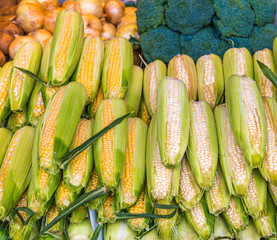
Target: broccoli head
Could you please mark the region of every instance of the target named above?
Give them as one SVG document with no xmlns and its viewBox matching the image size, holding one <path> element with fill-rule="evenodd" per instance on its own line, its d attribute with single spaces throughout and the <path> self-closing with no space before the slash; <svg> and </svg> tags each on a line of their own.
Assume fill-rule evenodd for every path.
<svg viewBox="0 0 277 240">
<path fill-rule="evenodd" d="M 211 21 L 214 14 L 214 11 L 212 3 L 210 0 L 168 0 L 168 4 L 165 15 L 166 25 L 167 23 L 168 27 L 176 31 L 178 31 L 185 35 L 190 35 L 194 34 L 200 30 L 204 26 L 209 25 Z"/>
</svg>

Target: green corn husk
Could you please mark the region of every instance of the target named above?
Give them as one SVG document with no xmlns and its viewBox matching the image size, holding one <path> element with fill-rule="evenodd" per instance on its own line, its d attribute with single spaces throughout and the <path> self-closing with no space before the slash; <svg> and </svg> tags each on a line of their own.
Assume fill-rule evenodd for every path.
<svg viewBox="0 0 277 240">
<path fill-rule="evenodd" d="M 212 187 L 216 171 L 218 159 L 218 149 L 217 134 L 215 124 L 214 116 L 211 108 L 209 104 L 204 101 L 196 102 L 190 101 L 190 132 L 188 149 L 187 153 L 189 162 L 197 182 L 202 189 L 208 190 Z"/>
<path fill-rule="evenodd" d="M 103 94 L 102 89 L 103 88 L 99 87 L 98 92 L 93 102 L 87 105 L 87 112 L 89 116 L 89 117 L 94 118 L 95 118 L 97 109 L 99 104 L 100 104 L 101 101 L 103 101 Z"/>
<path fill-rule="evenodd" d="M 135 117 L 138 115 L 141 99 L 142 95 L 143 75 L 143 70 L 139 67 L 134 65 L 133 68 L 131 82 L 126 94 L 125 99 L 127 106 L 127 111 L 129 112 L 133 112 L 131 115 L 131 117 Z"/>
<path fill-rule="evenodd" d="M 0 91 L 1 95 L 0 97 L 1 101 L 0 108 L 0 122 L 4 121 L 7 118 L 11 111 L 10 108 L 10 102 L 8 96 L 8 91 L 9 77 L 12 70 L 13 62 L 14 61 L 12 61 L 5 63 L 5 64 L 0 70 Z"/>
<path fill-rule="evenodd" d="M 48 77 L 48 83 L 51 83 L 53 86 L 66 84 L 73 73 L 80 57 L 83 45 L 84 33 L 84 25 L 83 21 L 81 17 L 77 12 L 70 10 L 63 9 L 58 15 L 56 21 L 49 60 Z"/>
<path fill-rule="evenodd" d="M 237 141 L 241 148 L 245 158 L 251 168 L 253 168 L 261 166 L 265 154 L 267 135 L 267 127 L 265 111 L 260 93 L 255 82 L 250 78 L 246 76 L 240 76 L 234 75 L 229 78 L 226 85 L 226 100 L 227 110 L 232 130 Z"/>
<path fill-rule="evenodd" d="M 9 83 L 9 97 L 11 110 L 15 112 L 22 112 L 31 94 L 35 81 L 34 79 L 28 76 L 14 67 L 19 67 L 30 71 L 35 74 L 37 74 L 39 70 L 42 53 L 41 45 L 38 41 L 34 40 L 29 42 L 28 42 L 21 46 L 17 52 L 15 57 L 13 61 L 13 67 L 10 74 Z"/>
<path fill-rule="evenodd" d="M 135 239 L 136 235 L 136 232 L 131 229 L 126 223 L 124 220 L 117 220 L 116 222 L 112 223 L 105 224 L 104 229 L 104 233 L 105 239 L 111 240 L 115 240 L 119 239 L 124 240 L 128 240 Z M 143 240 L 146 238 L 142 238 Z"/>
<path fill-rule="evenodd" d="M 31 175 L 31 170 L 30 172 L 31 164 L 31 155 L 33 144 L 35 128 L 27 126 L 18 130 L 14 135 L 12 139 L 6 152 L 5 157 L 0 170 L 1 181 L 0 182 L 0 188 L 2 189 L 0 197 L 0 219 L 2 220 L 9 215 L 19 200 L 29 183 Z"/>
<path fill-rule="evenodd" d="M 97 210 L 98 210 L 98 217 L 97 221 L 104 224 L 105 223 L 113 223 L 117 220 L 116 219 L 115 213 L 117 212 L 116 205 L 116 201 L 112 193 L 109 193 L 107 197 L 104 201 L 102 201 Z"/>
<path fill-rule="evenodd" d="M 276 135 L 277 129 L 277 104 L 273 98 L 267 97 L 263 97 L 262 99 L 264 106 L 266 116 L 267 124 L 267 131 L 268 135 L 267 140 L 265 155 L 262 166 L 260 170 L 264 178 L 275 185 L 277 185 L 277 156 L 276 152 L 277 146 L 277 133 Z"/>
<path fill-rule="evenodd" d="M 161 240 L 160 236 L 158 234 L 157 228 L 155 228 L 152 230 L 147 234 L 140 239 L 144 240 Z"/>
<path fill-rule="evenodd" d="M 55 174 L 59 172 L 59 167 L 58 165 L 68 150 L 73 139 L 87 98 L 85 87 L 81 84 L 76 82 L 72 82 L 61 88 L 51 99 L 42 118 L 41 117 L 42 123 L 38 128 L 39 134 L 39 145 L 36 158 L 39 159 L 40 165 L 42 169 L 50 174 Z"/>
<path fill-rule="evenodd" d="M 118 206 L 117 207 L 119 210 L 128 208 L 132 206 L 136 203 L 139 198 L 144 186 L 145 178 L 145 157 L 147 130 L 147 126 L 144 121 L 138 118 L 129 118 L 127 123 L 128 129 L 128 133 L 125 160 L 123 171 L 119 185 L 115 195 Z"/>
<path fill-rule="evenodd" d="M 11 239 L 9 237 L 9 229 L 7 225 L 2 223 L 1 221 L 0 234 L 0 239 L 3 240 L 7 240 Z"/>
<path fill-rule="evenodd" d="M 255 240 L 260 240 L 261 238 L 260 234 L 258 233 L 252 220 L 251 221 L 250 219 L 249 224 L 246 228 L 246 229 L 239 232 L 235 235 L 236 239 L 241 240 L 250 240 L 248 239 Z"/>
<path fill-rule="evenodd" d="M 37 239 L 40 240 L 63 240 L 65 239 L 64 235 L 60 235 L 50 234 L 52 235 L 45 233 L 47 234 L 44 234 Z"/>
<path fill-rule="evenodd" d="M 124 98 L 130 83 L 132 75 L 133 61 L 133 55 L 132 46 L 130 42 L 124 38 L 114 38 L 109 40 L 106 46 L 105 50 L 105 54 L 103 67 L 102 74 L 102 87 L 104 99 L 113 98 L 113 97 L 120 98 Z"/>
<path fill-rule="evenodd" d="M 149 125 L 151 120 L 151 117 L 147 109 L 145 102 L 144 97 L 142 97 L 139 110 L 138 117 L 142 119 L 147 125 Z"/>
<path fill-rule="evenodd" d="M 196 67 L 197 76 L 198 96 L 199 101 L 205 100 L 212 108 L 223 102 L 224 88 L 224 84 L 223 69 L 222 62 L 221 58 L 214 54 L 208 54 L 210 55 L 205 55 L 201 57 L 197 60 Z"/>
<path fill-rule="evenodd" d="M 217 129 L 219 149 L 220 163 L 225 180 L 229 190 L 230 194 L 240 196 L 244 196 L 247 191 L 251 175 L 251 170 L 248 164 L 245 160 L 241 149 L 234 137 L 231 127 L 229 118 L 227 112 L 226 104 L 221 104 L 216 107 L 214 111 Z"/>
<path fill-rule="evenodd" d="M 14 133 L 15 132 L 19 129 L 27 125 L 28 121 L 28 117 L 26 108 L 24 108 L 24 110 L 22 112 L 18 113 L 13 112 L 9 117 L 7 123 L 6 127 Z"/>
<path fill-rule="evenodd" d="M 29 101 L 27 110 L 28 118 L 28 123 L 33 126 L 36 126 L 40 117 L 42 116 L 45 110 L 44 104 L 41 92 L 41 84 L 38 82 L 37 81 L 33 90 Z"/>
<path fill-rule="evenodd" d="M 63 178 L 67 186 L 70 190 L 79 194 L 84 187 L 86 187 L 93 169 L 93 156 L 92 145 L 84 151 L 72 160 L 71 160 L 69 164 L 66 168 L 63 174 Z M 72 150 L 82 144 L 86 141 L 92 136 L 94 119 L 87 120 L 89 119 L 80 119 L 73 141 L 71 145 L 70 150 Z"/>
<path fill-rule="evenodd" d="M 266 210 L 267 189 L 267 184 L 265 180 L 260 173 L 258 169 L 253 169 L 248 188 L 246 195 L 242 198 L 242 202 L 244 205 L 246 212 L 250 215 L 255 219 L 265 214 Z"/>
<path fill-rule="evenodd" d="M 189 101 L 187 92 L 185 84 L 180 80 L 172 78 L 165 77 L 160 81 L 158 86 L 157 109 L 157 135 L 160 152 L 161 159 L 164 165 L 169 168 L 175 168 L 179 165 L 188 145 L 189 135 L 189 125 L 190 121 L 189 106 Z"/>
<path fill-rule="evenodd" d="M 94 232 L 93 231 L 91 224 L 89 219 L 88 218 L 82 221 L 82 222 L 78 224 L 70 223 L 68 227 L 68 235 L 70 240 L 91 240 Z"/>
<path fill-rule="evenodd" d="M 275 99 L 276 102 L 277 100 L 277 89 L 270 80 L 265 77 L 260 68 L 257 62 L 257 59 L 271 69 L 271 71 L 275 74 L 277 74 L 277 69 L 275 65 L 272 51 L 266 48 L 266 49 L 261 50 L 256 52 L 253 56 L 254 68 L 254 77 L 262 96 L 271 97 Z"/>
<path fill-rule="evenodd" d="M 5 154 L 8 148 L 8 147 L 13 135 L 11 131 L 6 128 L 0 128 L 0 137 L 1 141 L 0 150 L 0 168 L 4 159 Z"/>
<path fill-rule="evenodd" d="M 72 212 L 70 219 L 70 223 L 75 224 L 80 224 L 89 216 L 88 213 L 88 208 L 84 205 L 80 207 Z"/>
<path fill-rule="evenodd" d="M 245 75 L 251 78 L 253 78 L 253 62 L 252 57 L 249 51 L 245 48 L 229 48 L 225 53 L 223 57 L 223 71 L 224 73 L 225 85 L 228 81 L 229 77 L 233 75 L 237 75 L 241 76 Z"/>
<path fill-rule="evenodd" d="M 164 200 L 168 200 L 169 202 L 174 198 L 172 197 L 178 196 L 179 186 L 180 170 L 180 166 L 174 169 L 169 169 L 164 166 L 161 160 L 159 148 L 157 138 L 157 119 L 155 114 L 152 119 L 149 127 L 147 139 L 146 156 L 146 170 L 148 190 L 152 202 Z"/>
<path fill-rule="evenodd" d="M 227 210 L 221 214 L 228 228 L 228 229 L 231 234 L 238 234 L 239 231 L 245 230 L 249 223 L 249 219 L 247 214 L 245 212 L 242 204 L 240 198 L 233 196 L 232 196 L 230 200 L 229 206 Z"/>
<path fill-rule="evenodd" d="M 156 112 L 157 108 L 157 103 L 158 85 L 160 81 L 161 80 L 166 76 L 166 72 L 167 72 L 166 66 L 162 61 L 158 60 L 155 61 L 150 63 L 146 66 L 146 67 L 144 71 L 143 90 L 144 97 L 146 106 L 147 106 L 148 111 L 150 114 L 152 118 Z"/>
<path fill-rule="evenodd" d="M 181 215 L 181 219 L 177 226 L 177 232 L 175 238 L 178 240 L 197 240 L 199 239 L 192 227 L 187 220 L 185 216 L 186 215 Z"/>
<path fill-rule="evenodd" d="M 276 206 L 277 206 L 277 186 L 273 185 L 272 183 L 268 182 L 268 189 L 270 193 L 271 197 L 273 200 Z"/>
<path fill-rule="evenodd" d="M 104 52 L 105 48 L 104 41 L 99 37 L 94 37 L 90 35 L 85 38 L 83 47 L 80 59 L 77 66 L 71 79 L 72 81 L 76 81 L 82 83 L 86 88 L 87 93 L 88 97 L 87 102 L 88 103 L 92 102 L 97 95 L 99 86 L 104 57 Z"/>
<path fill-rule="evenodd" d="M 204 192 L 204 190 L 200 188 L 193 174 L 192 170 L 188 161 L 185 155 L 184 156 L 181 163 L 181 170 L 179 184 L 179 195 L 175 197 L 176 201 L 181 209 L 181 210 L 185 211 L 192 208 L 193 207 L 199 202 Z"/>
<path fill-rule="evenodd" d="M 99 178 L 100 184 L 105 186 L 111 190 L 116 189 L 120 181 L 121 174 L 124 166 L 127 138 L 127 121 L 125 118 L 121 123 L 117 125 L 111 130 L 103 136 L 95 141 L 93 147 L 94 153 L 95 167 Z M 101 102 L 98 107 L 95 119 L 93 135 L 97 133 L 117 118 L 121 117 L 127 113 L 126 105 L 125 101 L 117 98 L 111 98 L 113 99 L 108 99 Z M 102 152 L 102 150 L 107 148 L 107 151 Z"/>
<path fill-rule="evenodd" d="M 216 218 L 215 216 L 215 222 L 214 231 L 212 235 L 212 239 L 233 239 L 234 236 L 228 230 L 226 225 L 223 220 L 221 216 L 217 216 Z"/>
<path fill-rule="evenodd" d="M 205 197 L 208 208 L 210 213 L 216 216 L 222 212 L 227 210 L 230 201 L 230 197 L 231 197 L 226 183 L 220 166 L 219 164 L 217 170 L 215 177 L 214 184 L 212 188 L 209 191 L 205 192 Z"/>
</svg>

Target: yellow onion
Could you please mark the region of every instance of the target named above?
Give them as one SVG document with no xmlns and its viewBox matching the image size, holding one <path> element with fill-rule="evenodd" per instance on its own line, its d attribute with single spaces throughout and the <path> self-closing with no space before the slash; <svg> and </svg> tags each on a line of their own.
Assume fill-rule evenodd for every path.
<svg viewBox="0 0 277 240">
<path fill-rule="evenodd" d="M 91 35 L 95 37 L 97 37 L 101 36 L 102 26 L 101 22 L 96 16 L 89 14 L 85 14 L 87 15 L 82 15 L 82 18 L 84 22 L 84 30 L 85 36 Z"/>
<path fill-rule="evenodd" d="M 105 21 L 103 21 L 102 24 L 102 31 L 101 36 L 103 39 L 107 39 L 114 38 L 116 35 L 116 27 L 112 24 Z"/>
<path fill-rule="evenodd" d="M 116 25 L 118 24 L 120 20 L 125 14 L 125 5 L 119 0 L 108 0 L 105 5 L 104 10 L 105 11 L 107 20 L 113 24 Z"/>
<path fill-rule="evenodd" d="M 52 38 L 52 34 L 48 31 L 45 29 L 38 29 L 37 31 L 31 32 L 27 35 L 32 37 L 36 40 L 39 41 L 43 49 L 44 49 L 44 48 L 48 41 Z"/>
<path fill-rule="evenodd" d="M 4 64 L 6 59 L 5 56 L 1 50 L 0 51 L 0 66 L 1 68 Z"/>
<path fill-rule="evenodd" d="M 126 7 L 125 10 L 125 14 L 128 15 L 136 15 L 137 8 L 135 7 Z"/>
<path fill-rule="evenodd" d="M 70 0 L 66 0 L 62 5 L 63 8 L 69 10 L 74 10 L 75 2 L 76 1 Z"/>
<path fill-rule="evenodd" d="M 31 3 L 42 7 L 40 3 L 39 4 L 38 0 L 23 0 L 19 2 L 21 3 L 19 4 L 26 3 Z"/>
<path fill-rule="evenodd" d="M 18 50 L 21 46 L 27 42 L 29 42 L 33 40 L 34 40 L 34 38 L 30 36 L 20 36 L 18 35 L 12 42 L 9 47 L 9 56 L 13 59 L 15 56 Z"/>
<path fill-rule="evenodd" d="M 135 24 L 135 25 L 137 24 L 136 15 L 127 15 L 123 17 L 122 17 L 119 22 L 117 26 L 118 29 L 124 27 L 126 25 Z"/>
<path fill-rule="evenodd" d="M 42 6 L 37 4 L 22 1 L 18 6 L 16 13 L 16 21 L 23 29 L 26 33 L 33 31 L 34 31 L 43 27 L 44 19 L 44 12 Z"/>
<path fill-rule="evenodd" d="M 48 11 L 51 10 L 56 7 L 59 7 L 59 0 L 38 0 L 36 1 L 40 2 L 43 8 Z"/>
<path fill-rule="evenodd" d="M 74 8 L 75 12 L 76 11 L 81 15 L 91 14 L 99 18 L 103 15 L 103 9 L 101 0 L 76 0 Z"/>
<path fill-rule="evenodd" d="M 126 25 L 122 27 L 117 30 L 116 35 L 118 37 L 127 38 L 125 39 L 129 40 L 131 36 L 137 39 L 139 39 L 139 34 L 138 29 L 136 24 L 128 24 L 130 25 Z"/>
<path fill-rule="evenodd" d="M 45 17 L 44 23 L 44 27 L 50 32 L 53 34 L 56 21 L 57 16 L 62 9 L 63 11 L 63 8 L 59 7 L 57 7 L 50 11 L 46 12 Z"/>
</svg>

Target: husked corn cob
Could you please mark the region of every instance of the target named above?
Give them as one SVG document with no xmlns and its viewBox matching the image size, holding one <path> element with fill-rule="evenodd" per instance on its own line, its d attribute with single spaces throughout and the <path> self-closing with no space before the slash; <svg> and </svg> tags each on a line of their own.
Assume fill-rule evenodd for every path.
<svg viewBox="0 0 277 240">
<path fill-rule="evenodd" d="M 210 106 L 207 102 L 203 101 L 196 102 L 190 101 L 190 132 L 188 150 L 188 158 L 191 168 L 198 183 L 200 187 L 208 191 L 212 186 L 214 182 L 214 177 L 215 177 L 218 159 L 218 151 L 217 134 L 215 125 L 214 116 L 212 110 Z"/>
<path fill-rule="evenodd" d="M 249 240 L 247 239 L 256 240 L 260 240 L 261 238 L 261 237 L 256 228 L 254 224 L 252 218 L 251 220 L 250 218 L 249 223 L 245 230 L 240 231 L 235 235 L 236 239 L 243 240 Z"/>
<path fill-rule="evenodd" d="M 252 57 L 250 53 L 247 49 L 243 47 L 244 48 L 231 48 L 226 51 L 223 57 L 223 71 L 224 73 L 225 85 L 228 81 L 229 77 L 233 75 L 237 75 L 241 76 L 245 75 L 251 78 L 253 78 L 253 64 Z"/>
<path fill-rule="evenodd" d="M 152 119 L 149 127 L 147 139 L 146 162 L 146 167 L 147 179 L 148 191 L 152 202 L 164 200 L 172 201 L 173 197 L 178 196 L 179 185 L 180 171 L 180 166 L 174 169 L 170 169 L 165 167 L 161 160 L 161 158 L 157 138 L 157 119 L 155 114 Z"/>
<path fill-rule="evenodd" d="M 106 133 L 100 138 L 94 142 L 94 151 L 95 167 L 99 178 L 100 184 L 105 186 L 111 190 L 116 189 L 119 183 L 124 164 L 126 148 L 127 138 L 127 121 L 125 118 L 121 123 L 117 125 Z M 108 125 L 113 121 L 119 117 L 121 117 L 127 113 L 126 105 L 125 101 L 117 98 L 111 98 L 113 99 L 108 99 L 101 102 L 98 107 L 95 119 L 94 129 L 93 133 L 94 135 Z"/>
<path fill-rule="evenodd" d="M 8 96 L 8 88 L 9 78 L 12 68 L 13 62 L 12 61 L 5 63 L 5 64 L 0 70 L 0 122 L 1 122 L 7 118 L 11 111 L 10 110 L 10 102 Z"/>
<path fill-rule="evenodd" d="M 116 198 L 119 204 L 118 208 L 123 209 L 128 208 L 132 206 L 136 203 L 139 198 L 144 186 L 145 176 L 145 157 L 146 145 L 147 129 L 147 125 L 141 119 L 137 118 L 129 118 L 127 124 L 128 131 L 127 135 L 127 142 L 124 166 L 119 186 L 116 192 Z"/>
<path fill-rule="evenodd" d="M 181 240 L 197 240 L 199 239 L 192 227 L 188 222 L 184 214 L 182 214 L 181 217 L 180 221 L 177 226 L 177 228 L 176 239 Z"/>
<path fill-rule="evenodd" d="M 49 58 L 48 77 L 48 82 L 55 86 L 56 85 L 64 85 L 69 79 L 73 73 L 76 66 L 80 57 L 83 45 L 84 31 L 84 25 L 83 21 L 81 17 L 77 12 L 70 10 L 64 9 L 58 14 L 53 35 L 51 50 Z"/>
<path fill-rule="evenodd" d="M 58 237 L 62 236 L 64 231 L 65 223 L 65 219 L 63 219 L 60 221 L 51 228 L 48 231 L 52 234 L 54 234 L 56 239 L 58 239 Z M 55 203 L 53 203 L 47 213 L 45 219 L 45 225 L 48 225 L 53 219 L 59 215 L 58 207 L 57 207 Z"/>
<path fill-rule="evenodd" d="M 114 223 L 116 220 L 115 214 L 116 212 L 116 202 L 114 196 L 113 197 L 112 193 L 109 193 L 106 199 L 102 202 L 98 208 L 98 222 L 103 223 Z"/>
<path fill-rule="evenodd" d="M 92 146 L 90 146 L 71 161 L 65 170 L 63 174 L 63 178 L 67 186 L 70 190 L 79 194 L 84 187 L 86 187 L 93 169 L 93 157 Z M 86 141 L 91 137 L 92 137 L 93 125 L 94 120 L 92 118 L 91 120 L 85 119 L 81 119 L 79 122 L 70 150 L 74 149 L 82 144 Z"/>
<path fill-rule="evenodd" d="M 267 135 L 268 133 L 267 139 L 265 155 L 262 166 L 260 170 L 263 176 L 267 181 L 271 182 L 275 185 L 277 185 L 277 104 L 273 98 L 265 97 L 262 98 L 262 99 L 264 106 L 267 124 Z"/>
<path fill-rule="evenodd" d="M 216 107 L 214 111 L 216 123 L 218 138 L 219 152 L 220 162 L 225 180 L 229 190 L 230 194 L 240 196 L 244 196 L 247 191 L 250 179 L 251 174 L 251 170 L 248 164 L 244 158 L 242 151 L 236 140 L 232 131 L 229 118 L 227 112 L 226 104 L 221 104 Z"/>
<path fill-rule="evenodd" d="M 9 116 L 6 127 L 14 133 L 15 132 L 19 129 L 27 125 L 28 121 L 28 117 L 26 108 L 24 108 L 22 112 L 16 113 L 14 112 Z"/>
<path fill-rule="evenodd" d="M 76 82 L 72 82 L 61 88 L 54 96 L 48 104 L 42 119 L 42 123 L 39 129 L 39 147 L 37 153 L 37 157 L 39 160 L 41 168 L 45 171 L 51 174 L 56 174 L 59 170 L 58 164 L 68 150 L 77 128 L 79 120 L 87 98 L 85 88 L 82 84 Z"/>
<path fill-rule="evenodd" d="M 138 115 L 138 117 L 142 119 L 147 125 L 149 125 L 151 120 L 151 117 L 147 109 L 144 98 L 142 98 L 140 105 L 140 109 Z"/>
<path fill-rule="evenodd" d="M 155 113 L 156 113 L 157 107 L 158 83 L 166 76 L 167 68 L 166 70 L 166 65 L 161 61 L 160 60 L 156 60 L 156 61 L 149 63 L 146 67 L 144 71 L 143 91 L 145 102 L 146 105 L 149 112 L 152 118 Z"/>
<path fill-rule="evenodd" d="M 101 86 L 100 86 L 98 90 L 98 92 L 95 98 L 94 97 L 94 101 L 88 105 L 88 113 L 90 117 L 95 117 L 96 115 L 96 113 L 98 106 L 103 99 L 103 94 Z"/>
<path fill-rule="evenodd" d="M 0 170 L 0 219 L 3 220 L 7 216 L 8 216 L 19 200 L 29 183 L 30 179 L 31 154 L 33 143 L 35 129 L 32 127 L 27 126 L 22 128 L 15 132 L 7 150 Z"/>
<path fill-rule="evenodd" d="M 257 59 L 268 67 L 273 71 L 273 73 L 277 74 L 277 69 L 275 65 L 272 51 L 266 48 L 266 49 L 261 50 L 256 52 L 253 56 L 254 68 L 254 74 L 255 80 L 260 91 L 262 96 L 271 97 L 275 99 L 277 102 L 277 89 L 270 80 L 265 77 L 260 68 L 257 62 Z"/>
<path fill-rule="evenodd" d="M 70 219 L 70 223 L 77 224 L 81 224 L 89 215 L 88 209 L 87 206 L 84 205 L 80 207 L 72 212 Z"/>
<path fill-rule="evenodd" d="M 124 98 L 130 83 L 132 75 L 133 61 L 133 55 L 132 46 L 130 42 L 124 38 L 114 38 L 109 40 L 106 46 L 103 69 L 102 74 L 102 87 L 104 99 L 115 97 L 120 98 Z"/>
<path fill-rule="evenodd" d="M 68 233 L 69 239 L 74 240 L 79 240 L 83 239 L 84 240 L 88 239 L 92 239 L 93 234 L 93 230 L 89 219 L 88 218 L 82 221 L 82 222 L 78 224 L 70 223 L 68 227 Z"/>
<path fill-rule="evenodd" d="M 265 155 L 267 135 L 267 127 L 265 111 L 260 93 L 255 82 L 250 78 L 246 76 L 240 76 L 234 75 L 229 78 L 226 85 L 226 100 L 227 110 L 232 130 L 235 137 L 242 150 L 245 158 L 251 168 L 260 167 Z"/>
<path fill-rule="evenodd" d="M 220 103 L 223 102 L 224 89 L 224 85 L 223 68 L 221 58 L 214 54 L 208 54 L 210 55 L 205 55 L 201 57 L 197 60 L 196 66 L 197 78 L 198 98 L 200 101 L 204 100 L 210 104 L 211 108 L 213 108 Z"/>
<path fill-rule="evenodd" d="M 169 168 L 174 168 L 179 165 L 188 145 L 190 116 L 189 109 L 189 101 L 185 85 L 182 81 L 173 78 L 165 77 L 159 83 L 158 89 L 157 108 L 157 135 L 160 152 L 161 159 L 164 165 Z"/>
<path fill-rule="evenodd" d="M 268 182 L 268 189 L 273 200 L 275 204 L 276 206 L 277 204 L 277 186 L 273 185 L 272 183 Z"/>
<path fill-rule="evenodd" d="M 168 67 L 168 76 L 171 77 L 179 79 L 183 81 L 187 89 L 188 96 L 190 100 L 196 100 L 197 98 L 197 75 L 196 71 L 195 64 L 192 58 L 187 55 L 178 55 L 176 56 L 170 60 Z"/>
<path fill-rule="evenodd" d="M 104 233 L 105 239 L 115 240 L 117 239 L 126 240 L 135 239 L 136 235 L 136 232 L 131 229 L 126 223 L 124 220 L 117 220 L 116 222 L 112 223 L 105 224 L 104 229 Z M 149 234 L 145 235 L 148 236 Z M 145 240 L 144 238 L 141 239 Z M 156 240 L 156 238 L 154 239 Z"/>
<path fill-rule="evenodd" d="M 179 207 L 184 211 L 193 207 L 199 202 L 204 192 L 204 190 L 200 188 L 193 174 L 192 170 L 188 161 L 186 157 L 184 156 L 181 163 L 181 170 L 179 184 L 179 195 L 175 197 Z"/>
<path fill-rule="evenodd" d="M 199 238 L 204 240 L 209 239 L 213 231 L 215 222 L 215 217 L 209 213 L 208 208 L 205 202 L 204 197 L 202 197 L 202 198 L 198 204 L 197 204 L 191 209 L 185 212 L 186 217 L 188 221 L 192 227 Z"/>
<path fill-rule="evenodd" d="M 220 165 L 218 165 L 218 166 L 213 186 L 209 191 L 205 192 L 205 196 L 207 205 L 210 213 L 216 216 L 220 213 L 226 210 L 227 210 L 230 200 L 230 194 L 221 169 Z"/>
<path fill-rule="evenodd" d="M 0 128 L 0 137 L 1 141 L 0 148 L 0 168 L 4 159 L 5 154 L 9 146 L 9 144 L 11 140 L 13 135 L 11 131 L 6 128 Z"/>
<path fill-rule="evenodd" d="M 103 40 L 98 37 L 94 37 L 90 35 L 85 38 L 83 48 L 79 62 L 72 77 L 72 81 L 76 81 L 81 83 L 85 86 L 87 93 L 88 98 L 86 103 L 92 102 L 96 96 L 98 91 L 100 80 L 104 56 L 104 48 L 105 48 Z"/>
<path fill-rule="evenodd" d="M 141 99 L 142 94 L 143 76 L 143 70 L 139 67 L 135 65 L 133 67 L 131 82 L 126 94 L 125 99 L 127 106 L 127 111 L 130 112 L 134 111 L 131 115 L 131 117 L 135 117 L 138 115 Z"/>
<path fill-rule="evenodd" d="M 35 40 L 26 43 L 20 47 L 20 48 L 17 52 L 12 65 L 13 67 L 10 74 L 9 83 L 8 93 L 9 97 L 11 110 L 15 112 L 21 112 L 25 106 L 31 94 L 35 81 L 35 80 L 25 74 L 14 67 L 19 67 L 30 71 L 37 75 L 39 70 L 42 52 L 41 44 Z"/>
</svg>

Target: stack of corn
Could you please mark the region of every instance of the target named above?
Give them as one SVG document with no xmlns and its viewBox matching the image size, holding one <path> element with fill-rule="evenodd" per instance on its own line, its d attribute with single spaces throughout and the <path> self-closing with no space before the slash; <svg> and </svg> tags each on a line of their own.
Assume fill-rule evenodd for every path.
<svg viewBox="0 0 277 240">
<path fill-rule="evenodd" d="M 4 222 L 16 207 L 29 207 L 34 213 L 26 226 L 17 215 L 10 221 L 9 230 L 11 239 L 31 239 L 36 230 L 45 226 L 83 194 L 101 187 L 106 189 L 107 194 L 72 212 L 69 221 L 68 234 L 70 239 L 91 239 L 93 231 L 88 218 L 88 209 L 98 211 L 98 221 L 104 225 L 104 239 L 134 239 L 138 232 L 147 231 L 153 223 L 147 218 L 117 220 L 117 212 L 124 211 L 132 214 L 143 213 L 162 215 L 170 214 L 175 210 L 157 208 L 157 204 L 178 206 L 178 213 L 171 218 L 157 218 L 153 221 L 155 228 L 141 239 L 212 239 L 218 237 L 233 237 L 237 239 L 255 239 L 273 237 L 277 234 L 275 215 L 277 199 L 277 90 L 263 74 L 255 61 L 261 61 L 277 73 L 272 52 L 266 49 L 256 52 L 253 58 L 245 48 L 228 50 L 222 60 L 214 54 L 202 56 L 195 65 L 190 56 L 180 55 L 173 57 L 168 66 L 158 60 L 147 65 L 144 71 L 139 66 L 133 66 L 132 45 L 125 38 L 113 38 L 105 45 L 101 38 L 89 36 L 83 39 L 84 33 L 83 20 L 79 14 L 70 10 L 64 10 L 59 13 L 52 40 L 48 42 L 43 52 L 39 43 L 35 41 L 29 42 L 21 47 L 13 61 L 6 63 L 0 71 L 0 115 L 2 127 L 0 131 L 0 220 Z M 128 113 L 132 115 L 110 130 L 75 158 L 62 171 L 61 162 L 65 154 L 79 146 L 112 122 Z M 41 239 L 63 239 L 67 219 L 63 219 L 49 230 Z M 14 67 L 27 69 L 40 77 L 44 84 L 37 82 Z M 23 220 L 27 221 L 28 215 L 19 210 Z M 43 216 L 46 221 L 39 221 Z"/>
</svg>

